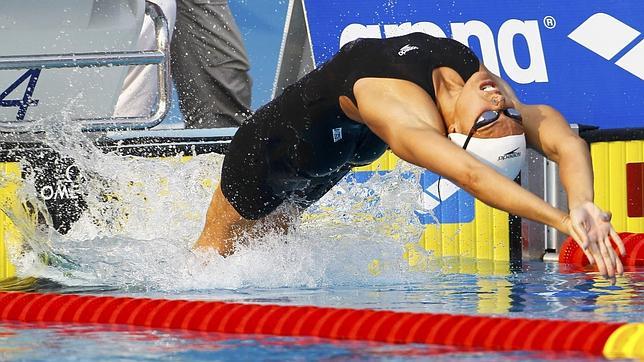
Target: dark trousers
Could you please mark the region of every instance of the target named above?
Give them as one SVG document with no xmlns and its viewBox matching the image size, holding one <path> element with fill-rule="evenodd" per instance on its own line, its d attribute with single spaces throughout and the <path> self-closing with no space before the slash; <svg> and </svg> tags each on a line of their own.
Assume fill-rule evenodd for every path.
<svg viewBox="0 0 644 362">
<path fill-rule="evenodd" d="M 248 74 L 249 66 L 248 57 L 238 28 L 231 13 L 226 0 L 177 0 L 177 17 L 171 45 L 172 74 L 179 97 L 180 108 L 185 118 L 186 128 L 237 127 L 250 115 L 251 80 Z"/>
</svg>

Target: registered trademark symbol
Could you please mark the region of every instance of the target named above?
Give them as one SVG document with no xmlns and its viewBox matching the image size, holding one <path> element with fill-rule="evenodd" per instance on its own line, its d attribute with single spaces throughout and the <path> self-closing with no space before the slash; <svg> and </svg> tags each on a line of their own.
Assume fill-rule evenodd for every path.
<svg viewBox="0 0 644 362">
<path fill-rule="evenodd" d="M 552 29 L 556 27 L 556 21 L 554 17 L 552 16 L 546 16 L 545 18 L 544 16 L 543 22 L 544 26 L 549 29 Z"/>
</svg>

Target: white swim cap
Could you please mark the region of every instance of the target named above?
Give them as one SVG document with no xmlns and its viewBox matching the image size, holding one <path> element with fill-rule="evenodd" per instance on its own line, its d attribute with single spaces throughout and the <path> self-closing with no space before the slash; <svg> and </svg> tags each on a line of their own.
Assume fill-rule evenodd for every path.
<svg viewBox="0 0 644 362">
<path fill-rule="evenodd" d="M 494 168 L 496 171 L 512 180 L 517 177 L 524 163 L 526 151 L 526 142 L 524 134 L 520 134 L 496 138 L 480 138 L 472 137 L 467 146 L 466 150 L 483 162 Z M 448 138 L 454 143 L 462 147 L 468 136 L 458 133 L 449 133 Z"/>
</svg>

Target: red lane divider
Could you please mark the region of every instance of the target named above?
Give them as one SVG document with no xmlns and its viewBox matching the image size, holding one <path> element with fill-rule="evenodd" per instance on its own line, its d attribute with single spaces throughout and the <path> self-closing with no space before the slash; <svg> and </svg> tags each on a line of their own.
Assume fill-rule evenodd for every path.
<svg viewBox="0 0 644 362">
<path fill-rule="evenodd" d="M 335 339 L 373 341 L 393 343 L 421 343 L 459 346 L 499 350 L 580 351 L 600 356 L 609 336 L 624 323 L 617 323 L 527 319 L 382 311 L 354 309 L 325 308 L 309 306 L 288 306 L 227 303 L 211 301 L 193 301 L 103 296 L 67 295 L 12 292 L 0 292 L 0 321 L 5 321 L 112 324 L 226 333 L 263 334 L 286 336 L 310 336 Z"/>
<path fill-rule="evenodd" d="M 624 232 L 619 234 L 624 244 L 626 251 L 626 256 L 621 256 L 615 245 L 613 247 L 623 264 L 627 270 L 637 267 L 644 266 L 644 233 L 632 233 Z M 559 263 L 569 264 L 582 269 L 590 266 L 590 264 L 581 247 L 570 237 L 564 241 L 559 254 Z"/>
</svg>

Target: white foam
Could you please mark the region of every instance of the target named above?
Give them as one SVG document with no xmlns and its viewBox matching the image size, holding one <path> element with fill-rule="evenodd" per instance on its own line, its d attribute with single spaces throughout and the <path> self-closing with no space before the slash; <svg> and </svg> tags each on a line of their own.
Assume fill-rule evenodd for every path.
<svg viewBox="0 0 644 362">
<path fill-rule="evenodd" d="M 233 289 L 245 288 L 312 287 L 405 283 L 415 279 L 402 257 L 405 244 L 417 242 L 423 229 L 414 213 L 418 206 L 418 169 L 402 162 L 394 172 L 375 176 L 365 183 L 343 181 L 317 203 L 284 235 L 267 230 L 261 238 L 240 240 L 237 252 L 225 259 L 215 253 L 194 251 L 190 248 L 199 234 L 214 186 L 218 182 L 223 156 L 214 154 L 202 155 L 186 160 L 177 157 L 166 160 L 119 156 L 101 153 L 92 146 L 79 141 L 78 131 L 61 126 L 58 135 L 51 134 L 53 147 L 65 156 L 75 158 L 82 174 L 89 180 L 84 187 L 88 209 L 67 235 L 52 234 L 48 236 L 53 251 L 66 256 L 79 265 L 44 266 L 33 256 L 24 256 L 18 261 L 20 273 L 50 278 L 65 284 L 105 285 L 141 290 L 178 291 L 220 288 Z"/>
</svg>

